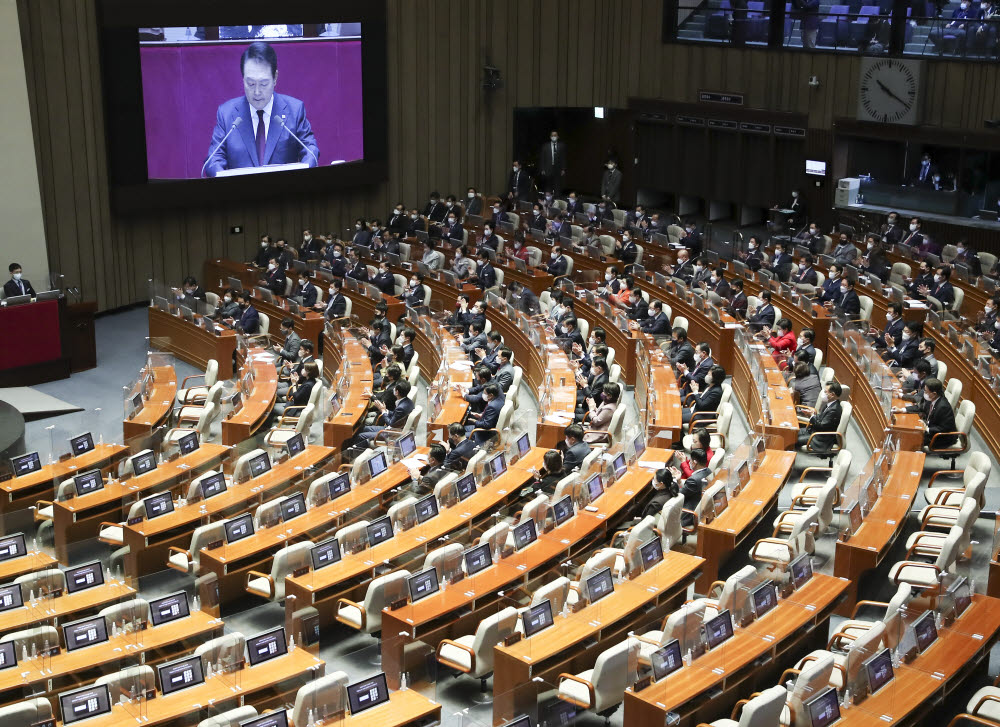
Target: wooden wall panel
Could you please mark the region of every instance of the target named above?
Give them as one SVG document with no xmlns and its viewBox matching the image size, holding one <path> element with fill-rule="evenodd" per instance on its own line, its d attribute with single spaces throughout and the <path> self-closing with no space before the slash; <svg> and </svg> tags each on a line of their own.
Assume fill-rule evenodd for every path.
<svg viewBox="0 0 1000 727">
<path fill-rule="evenodd" d="M 205 256 L 249 257 L 262 232 L 297 239 L 302 227 L 342 233 L 356 215 L 384 217 L 397 200 L 421 207 L 431 189 L 461 195 L 469 184 L 490 192 L 504 185 L 511 155 L 513 112 L 517 106 L 625 107 L 630 96 L 694 103 L 698 89 L 744 92 L 749 107 L 809 115 L 810 150 L 828 149 L 833 119 L 854 116 L 858 57 L 661 44 L 661 0 L 511 0 L 507 1 L 387 0 L 389 174 L 386 183 L 369 188 L 256 203 L 133 217 L 117 217 L 110 212 L 95 0 L 18 0 L 50 262 L 107 310 L 144 299 L 149 277 L 175 281 L 200 268 Z M 926 124 L 950 130 L 981 129 L 983 119 L 1000 117 L 1000 66 L 928 61 Z M 487 60 L 501 70 L 505 87 L 491 95 L 481 90 L 482 66 Z M 819 76 L 820 89 L 807 86 L 809 75 Z M 242 235 L 229 235 L 230 225 L 243 225 Z"/>
</svg>

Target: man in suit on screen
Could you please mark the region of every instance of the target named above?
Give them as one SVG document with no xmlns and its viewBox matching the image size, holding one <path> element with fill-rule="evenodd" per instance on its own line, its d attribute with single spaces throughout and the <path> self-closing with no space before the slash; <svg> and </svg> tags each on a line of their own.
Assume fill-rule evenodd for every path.
<svg viewBox="0 0 1000 727">
<path fill-rule="evenodd" d="M 314 167 L 318 166 L 319 150 L 301 100 L 275 92 L 278 76 L 277 56 L 271 45 L 264 42 L 256 42 L 247 47 L 239 60 L 245 95 L 227 101 L 219 106 L 205 173 L 212 177 L 223 170 L 302 162 Z"/>
</svg>

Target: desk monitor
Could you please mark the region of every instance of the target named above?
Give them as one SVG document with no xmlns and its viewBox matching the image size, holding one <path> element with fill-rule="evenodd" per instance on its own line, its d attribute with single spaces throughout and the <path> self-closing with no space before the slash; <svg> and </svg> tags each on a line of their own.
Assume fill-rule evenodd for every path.
<svg viewBox="0 0 1000 727">
<path fill-rule="evenodd" d="M 76 621 L 62 626 L 66 650 L 70 652 L 81 648 L 108 641 L 107 624 L 104 616 L 98 616 Z"/>
<path fill-rule="evenodd" d="M 190 613 L 186 592 L 180 591 L 149 602 L 150 621 L 154 627 L 187 617 Z"/>
<path fill-rule="evenodd" d="M 195 655 L 157 666 L 157 671 L 159 678 L 161 691 L 163 696 L 191 687 L 202 684 L 205 680 L 202 668 L 202 660 L 201 655 Z"/>
<path fill-rule="evenodd" d="M 194 431 L 179 438 L 177 442 L 179 451 L 181 455 L 187 455 L 197 450 L 200 445 L 198 433 Z"/>
<path fill-rule="evenodd" d="M 739 486 L 739 490 L 742 491 L 750 480 L 751 475 L 749 462 L 745 461 L 740 466 L 737 471 Z"/>
<path fill-rule="evenodd" d="M 533 727 L 529 716 L 525 715 L 521 715 L 513 720 L 502 725 L 501 727 Z"/>
<path fill-rule="evenodd" d="M 852 534 L 857 532 L 863 523 L 863 515 L 861 502 L 855 502 L 853 506 L 848 511 L 848 516 L 850 527 L 850 531 Z"/>
<path fill-rule="evenodd" d="M 102 479 L 100 470 L 92 470 L 73 477 L 76 494 L 80 496 L 103 489 L 104 483 Z"/>
<path fill-rule="evenodd" d="M 367 463 L 369 471 L 369 478 L 372 479 L 385 472 L 388 467 L 385 453 L 384 451 L 380 451 L 370 458 Z"/>
<path fill-rule="evenodd" d="M 548 599 L 538 604 L 527 609 L 522 618 L 525 637 L 528 638 L 553 624 L 553 617 L 551 600 Z"/>
<path fill-rule="evenodd" d="M 604 490 L 601 476 L 599 473 L 594 475 L 588 480 L 586 485 L 589 496 L 589 502 L 594 502 L 603 494 Z"/>
<path fill-rule="evenodd" d="M 74 437 L 69 440 L 71 452 L 74 456 L 79 456 L 95 449 L 92 433 L 87 432 Z"/>
<path fill-rule="evenodd" d="M 85 590 L 102 585 L 104 581 L 103 567 L 100 561 L 96 561 L 71 569 L 65 571 L 66 591 L 70 594 Z"/>
<path fill-rule="evenodd" d="M 348 699 L 349 709 L 352 716 L 361 712 L 389 701 L 389 692 L 385 672 L 376 676 L 347 686 L 346 690 Z"/>
<path fill-rule="evenodd" d="M 456 481 L 456 490 L 458 495 L 459 501 L 463 501 L 476 492 L 475 475 L 470 473 L 460 478 Z"/>
<path fill-rule="evenodd" d="M 279 627 L 247 639 L 246 643 L 248 656 L 251 667 L 288 653 L 284 627 Z"/>
<path fill-rule="evenodd" d="M 271 470 L 271 464 L 269 456 L 267 452 L 263 452 L 250 460 L 248 464 L 251 478 L 255 478 Z"/>
<path fill-rule="evenodd" d="M 135 476 L 139 476 L 147 473 L 157 468 L 156 455 L 154 451 L 148 451 L 131 458 L 132 468 Z"/>
<path fill-rule="evenodd" d="M 24 533 L 18 533 L 10 536 L 0 538 L 0 562 L 2 562 L 23 556 L 27 553 Z"/>
<path fill-rule="evenodd" d="M 174 507 L 171 492 L 160 493 L 143 499 L 146 518 L 151 519 L 174 511 Z"/>
<path fill-rule="evenodd" d="M 833 687 L 829 687 L 817 697 L 807 703 L 811 727 L 827 727 L 840 720 L 840 711 L 837 690 Z"/>
<path fill-rule="evenodd" d="M 492 555 L 490 549 L 490 543 L 487 542 L 467 550 L 463 554 L 467 575 L 471 576 L 483 570 L 492 566 Z"/>
<path fill-rule="evenodd" d="M 716 516 L 725 510 L 728 505 L 728 496 L 726 491 L 724 488 L 720 488 L 713 496 L 713 508 Z"/>
<path fill-rule="evenodd" d="M 242 396 L 240 391 L 236 391 L 230 399 L 231 408 L 233 413 L 239 411 L 241 407 Z"/>
<path fill-rule="evenodd" d="M 239 723 L 239 727 L 288 727 L 287 713 L 286 709 L 275 712 L 271 712 L 265 715 L 250 719 Z"/>
<path fill-rule="evenodd" d="M 613 460 L 611 466 L 615 481 L 621 478 L 627 472 L 627 465 L 625 453 L 624 452 L 618 454 Z"/>
<path fill-rule="evenodd" d="M 643 569 L 647 570 L 662 561 L 664 556 L 662 546 L 662 542 L 658 536 L 654 535 L 655 536 L 639 548 L 640 558 Z"/>
<path fill-rule="evenodd" d="M 227 490 L 224 474 L 220 472 L 205 476 L 200 482 L 200 487 L 203 499 L 207 499 L 223 493 Z"/>
<path fill-rule="evenodd" d="M 224 529 L 227 543 L 231 544 L 250 536 L 254 534 L 253 516 L 249 513 L 237 517 L 225 522 Z"/>
<path fill-rule="evenodd" d="M 328 484 L 329 488 L 329 495 L 330 501 L 351 491 L 350 472 L 346 472 L 330 480 Z"/>
<path fill-rule="evenodd" d="M 111 702 L 108 684 L 98 686 L 91 686 L 68 692 L 59 695 L 59 702 L 62 715 L 62 724 L 65 725 L 111 712 Z"/>
<path fill-rule="evenodd" d="M 396 442 L 401 458 L 407 458 L 416 451 L 415 433 L 411 431 L 398 438 Z"/>
<path fill-rule="evenodd" d="M 519 551 L 537 540 L 537 529 L 534 519 L 529 519 L 524 522 L 516 526 L 513 530 L 513 534 L 515 545 L 515 550 Z"/>
<path fill-rule="evenodd" d="M 141 392 L 132 396 L 130 400 L 131 408 L 131 414 L 130 418 L 134 417 L 137 413 L 141 411 L 143 407 L 143 398 Z"/>
<path fill-rule="evenodd" d="M 804 553 L 790 563 L 789 569 L 792 575 L 792 580 L 796 590 L 800 588 L 811 579 L 813 573 L 811 558 L 808 553 Z"/>
<path fill-rule="evenodd" d="M 0 612 L 6 611 L 21 607 L 23 604 L 23 599 L 20 584 L 15 583 L 0 586 Z"/>
<path fill-rule="evenodd" d="M 773 581 L 768 580 L 752 590 L 751 597 L 755 618 L 760 618 L 775 607 L 777 604 L 777 588 Z"/>
<path fill-rule="evenodd" d="M 528 433 L 525 433 L 518 438 L 516 442 L 518 457 L 522 458 L 527 455 L 530 450 L 530 438 Z"/>
<path fill-rule="evenodd" d="M 492 479 L 496 479 L 506 472 L 507 467 L 506 463 L 505 454 L 502 452 L 492 458 L 489 462 L 489 469 Z"/>
<path fill-rule="evenodd" d="M 17 656 L 14 641 L 0 643 L 0 671 L 8 669 L 17 666 Z"/>
<path fill-rule="evenodd" d="M 371 522 L 366 528 L 369 547 L 374 547 L 392 538 L 394 534 L 391 519 L 386 515 Z"/>
<path fill-rule="evenodd" d="M 659 681 L 683 666 L 681 648 L 679 640 L 674 639 L 667 644 L 654 652 L 651 656 L 651 663 L 653 671 L 654 680 Z"/>
<path fill-rule="evenodd" d="M 10 458 L 13 475 L 15 477 L 26 475 L 41 470 L 40 458 L 38 452 L 32 452 L 26 454 Z"/>
<path fill-rule="evenodd" d="M 437 500 L 434 494 L 431 494 L 418 501 L 415 506 L 415 512 L 417 523 L 421 524 L 438 515 L 439 510 Z"/>
<path fill-rule="evenodd" d="M 586 584 L 589 604 L 593 604 L 614 591 L 614 584 L 610 567 L 606 567 L 594 575 L 587 579 Z"/>
<path fill-rule="evenodd" d="M 572 496 L 566 495 L 552 506 L 553 518 L 557 526 L 565 522 L 573 515 L 574 510 Z"/>
<path fill-rule="evenodd" d="M 892 680 L 894 675 L 891 654 L 891 650 L 887 648 L 864 662 L 869 688 L 869 694 L 875 694 L 890 681 Z"/>
<path fill-rule="evenodd" d="M 731 614 L 729 610 L 724 610 L 715 617 L 705 623 L 705 631 L 708 648 L 712 649 L 723 643 L 732 637 L 734 633 Z"/>
<path fill-rule="evenodd" d="M 17 296 L 13 296 L 7 297 L 4 301 L 4 305 L 9 307 L 31 303 L 31 295 L 19 295 Z"/>
<path fill-rule="evenodd" d="M 646 448 L 646 443 L 644 434 L 641 433 L 634 438 L 633 443 L 634 460 L 638 460 L 642 455 Z"/>
<path fill-rule="evenodd" d="M 341 557 L 341 553 L 338 540 L 334 537 L 315 545 L 311 550 L 311 556 L 313 571 L 317 571 L 333 563 L 340 561 Z"/>
<path fill-rule="evenodd" d="M 285 446 L 289 457 L 293 457 L 305 450 L 305 443 L 302 433 L 297 433 L 286 441 Z"/>
<path fill-rule="evenodd" d="M 303 492 L 298 492 L 282 500 L 280 504 L 281 517 L 283 522 L 288 522 L 306 512 L 306 506 Z"/>
<path fill-rule="evenodd" d="M 439 587 L 436 569 L 432 567 L 411 576 L 407 580 L 407 584 L 410 597 L 410 602 L 414 603 L 438 591 Z"/>
</svg>

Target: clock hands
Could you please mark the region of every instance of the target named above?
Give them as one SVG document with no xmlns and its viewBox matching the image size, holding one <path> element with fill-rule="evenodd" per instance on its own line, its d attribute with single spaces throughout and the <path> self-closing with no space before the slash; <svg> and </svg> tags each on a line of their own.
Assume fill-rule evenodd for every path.
<svg viewBox="0 0 1000 727">
<path fill-rule="evenodd" d="M 905 107 L 907 104 L 901 99 L 888 87 L 880 80 L 875 79 L 877 84 L 881 90 L 894 100 Z"/>
</svg>

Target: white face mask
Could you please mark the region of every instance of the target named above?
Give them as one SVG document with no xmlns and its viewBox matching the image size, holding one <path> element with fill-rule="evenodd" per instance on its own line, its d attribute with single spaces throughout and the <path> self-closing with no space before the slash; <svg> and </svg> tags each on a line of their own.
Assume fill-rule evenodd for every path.
<svg viewBox="0 0 1000 727">
<path fill-rule="evenodd" d="M 805 339 L 800 337 L 797 341 L 797 346 L 801 348 L 805 346 L 806 345 L 806 341 Z"/>
<path fill-rule="evenodd" d="M 757 247 L 756 243 L 750 243 L 749 246 L 749 250 L 754 251 L 755 251 Z"/>
<path fill-rule="evenodd" d="M 431 206 L 435 206 L 438 202 L 438 201 L 439 200 L 431 198 L 433 199 L 430 199 L 430 204 Z"/>
<path fill-rule="evenodd" d="M 415 214 L 411 214 L 413 215 L 410 215 L 411 220 L 412 220 L 416 221 L 419 217 L 419 215 Z"/>
<path fill-rule="evenodd" d="M 906 341 L 910 340 L 912 336 L 911 335 L 908 331 L 904 331 L 902 334 L 902 340 Z"/>
<path fill-rule="evenodd" d="M 558 255 L 556 252 L 552 252 L 551 255 L 551 259 L 553 260 L 557 259 Z"/>
<path fill-rule="evenodd" d="M 615 166 L 613 163 L 610 163 L 606 165 L 608 170 L 613 170 Z"/>
<path fill-rule="evenodd" d="M 22 273 L 14 273 L 12 278 L 16 281 L 20 281 L 22 278 Z"/>
<path fill-rule="evenodd" d="M 266 242 L 261 242 L 261 247 L 266 249 L 268 247 L 268 243 Z"/>
<path fill-rule="evenodd" d="M 887 322 L 891 322 L 895 319 L 895 315 L 892 313 L 887 313 L 886 318 Z"/>
<path fill-rule="evenodd" d="M 232 300 L 231 296 L 225 296 L 224 298 L 224 302 L 228 303 L 232 302 Z"/>
<path fill-rule="evenodd" d="M 800 195 L 799 194 L 797 191 L 793 191 L 792 193 L 792 197 L 795 198 L 796 198 Z"/>
<path fill-rule="evenodd" d="M 550 141 L 553 142 L 559 141 L 558 140 L 558 136 L 553 135 L 553 136 L 550 137 Z"/>
<path fill-rule="evenodd" d="M 418 282 L 419 281 L 411 280 L 409 284 L 411 288 L 416 288 L 418 284 Z"/>
<path fill-rule="evenodd" d="M 909 225 L 909 229 L 911 232 L 915 232 L 917 229 L 917 225 L 913 224 L 911 224 Z"/>
<path fill-rule="evenodd" d="M 475 194 L 474 192 L 471 192 L 467 193 L 467 198 L 469 199 L 473 199 L 475 198 Z"/>
<path fill-rule="evenodd" d="M 300 279 L 299 282 L 299 286 L 301 287 L 305 287 L 308 281 Z"/>
<path fill-rule="evenodd" d="M 500 211 L 500 207 L 496 206 L 493 207 L 493 212 L 495 213 L 499 213 Z"/>
<path fill-rule="evenodd" d="M 817 229 L 815 228 L 810 228 L 809 233 L 809 234 L 814 235 L 818 234 L 817 233 Z"/>
<path fill-rule="evenodd" d="M 846 294 L 848 292 L 849 288 L 846 286 L 841 286 L 841 290 L 842 294 Z"/>
<path fill-rule="evenodd" d="M 338 250 L 334 250 L 336 251 L 333 251 L 333 257 L 335 258 L 339 258 L 342 256 L 342 252 Z"/>
<path fill-rule="evenodd" d="M 712 276 L 711 281 L 712 284 L 714 284 L 718 283 L 718 279 L 716 276 Z"/>
<path fill-rule="evenodd" d="M 456 222 L 456 218 L 454 217 L 449 217 L 448 220 L 449 224 L 453 224 Z"/>
<path fill-rule="evenodd" d="M 648 316 L 650 317 L 654 317 L 657 315 L 657 311 L 653 308 L 649 308 L 647 311 Z"/>
<path fill-rule="evenodd" d="M 935 275 L 933 280 L 937 283 L 941 283 L 943 280 L 943 276 L 939 275 Z"/>
<path fill-rule="evenodd" d="M 362 226 L 361 224 L 356 224 L 356 230 L 361 230 Z"/>
<path fill-rule="evenodd" d="M 628 244 L 630 241 L 630 237 L 628 236 L 623 236 L 622 240 L 623 242 L 623 244 Z"/>
<path fill-rule="evenodd" d="M 332 297 L 336 296 L 336 289 L 332 287 L 328 290 L 329 294 Z"/>
<path fill-rule="evenodd" d="M 398 209 L 396 210 L 394 210 L 393 214 L 396 215 L 400 215 L 404 213 L 404 210 Z"/>
<path fill-rule="evenodd" d="M 519 167 L 515 166 L 513 167 L 512 168 L 513 172 L 517 173 L 519 171 Z"/>
<path fill-rule="evenodd" d="M 872 243 L 868 243 L 867 246 L 867 250 L 871 250 L 874 249 L 874 244 Z"/>
<path fill-rule="evenodd" d="M 610 282 L 614 279 L 614 275 L 610 273 L 606 273 L 605 276 L 605 280 L 606 282 Z"/>
<path fill-rule="evenodd" d="M 928 402 L 932 401 L 931 395 L 929 393 L 925 392 L 923 394 L 923 399 Z"/>
<path fill-rule="evenodd" d="M 697 273 L 701 271 L 702 270 L 702 266 L 699 264 L 695 264 L 693 267 L 694 271 Z"/>
<path fill-rule="evenodd" d="M 273 271 L 277 267 L 276 264 L 272 263 L 268 265 L 268 269 L 269 271 Z"/>
</svg>

